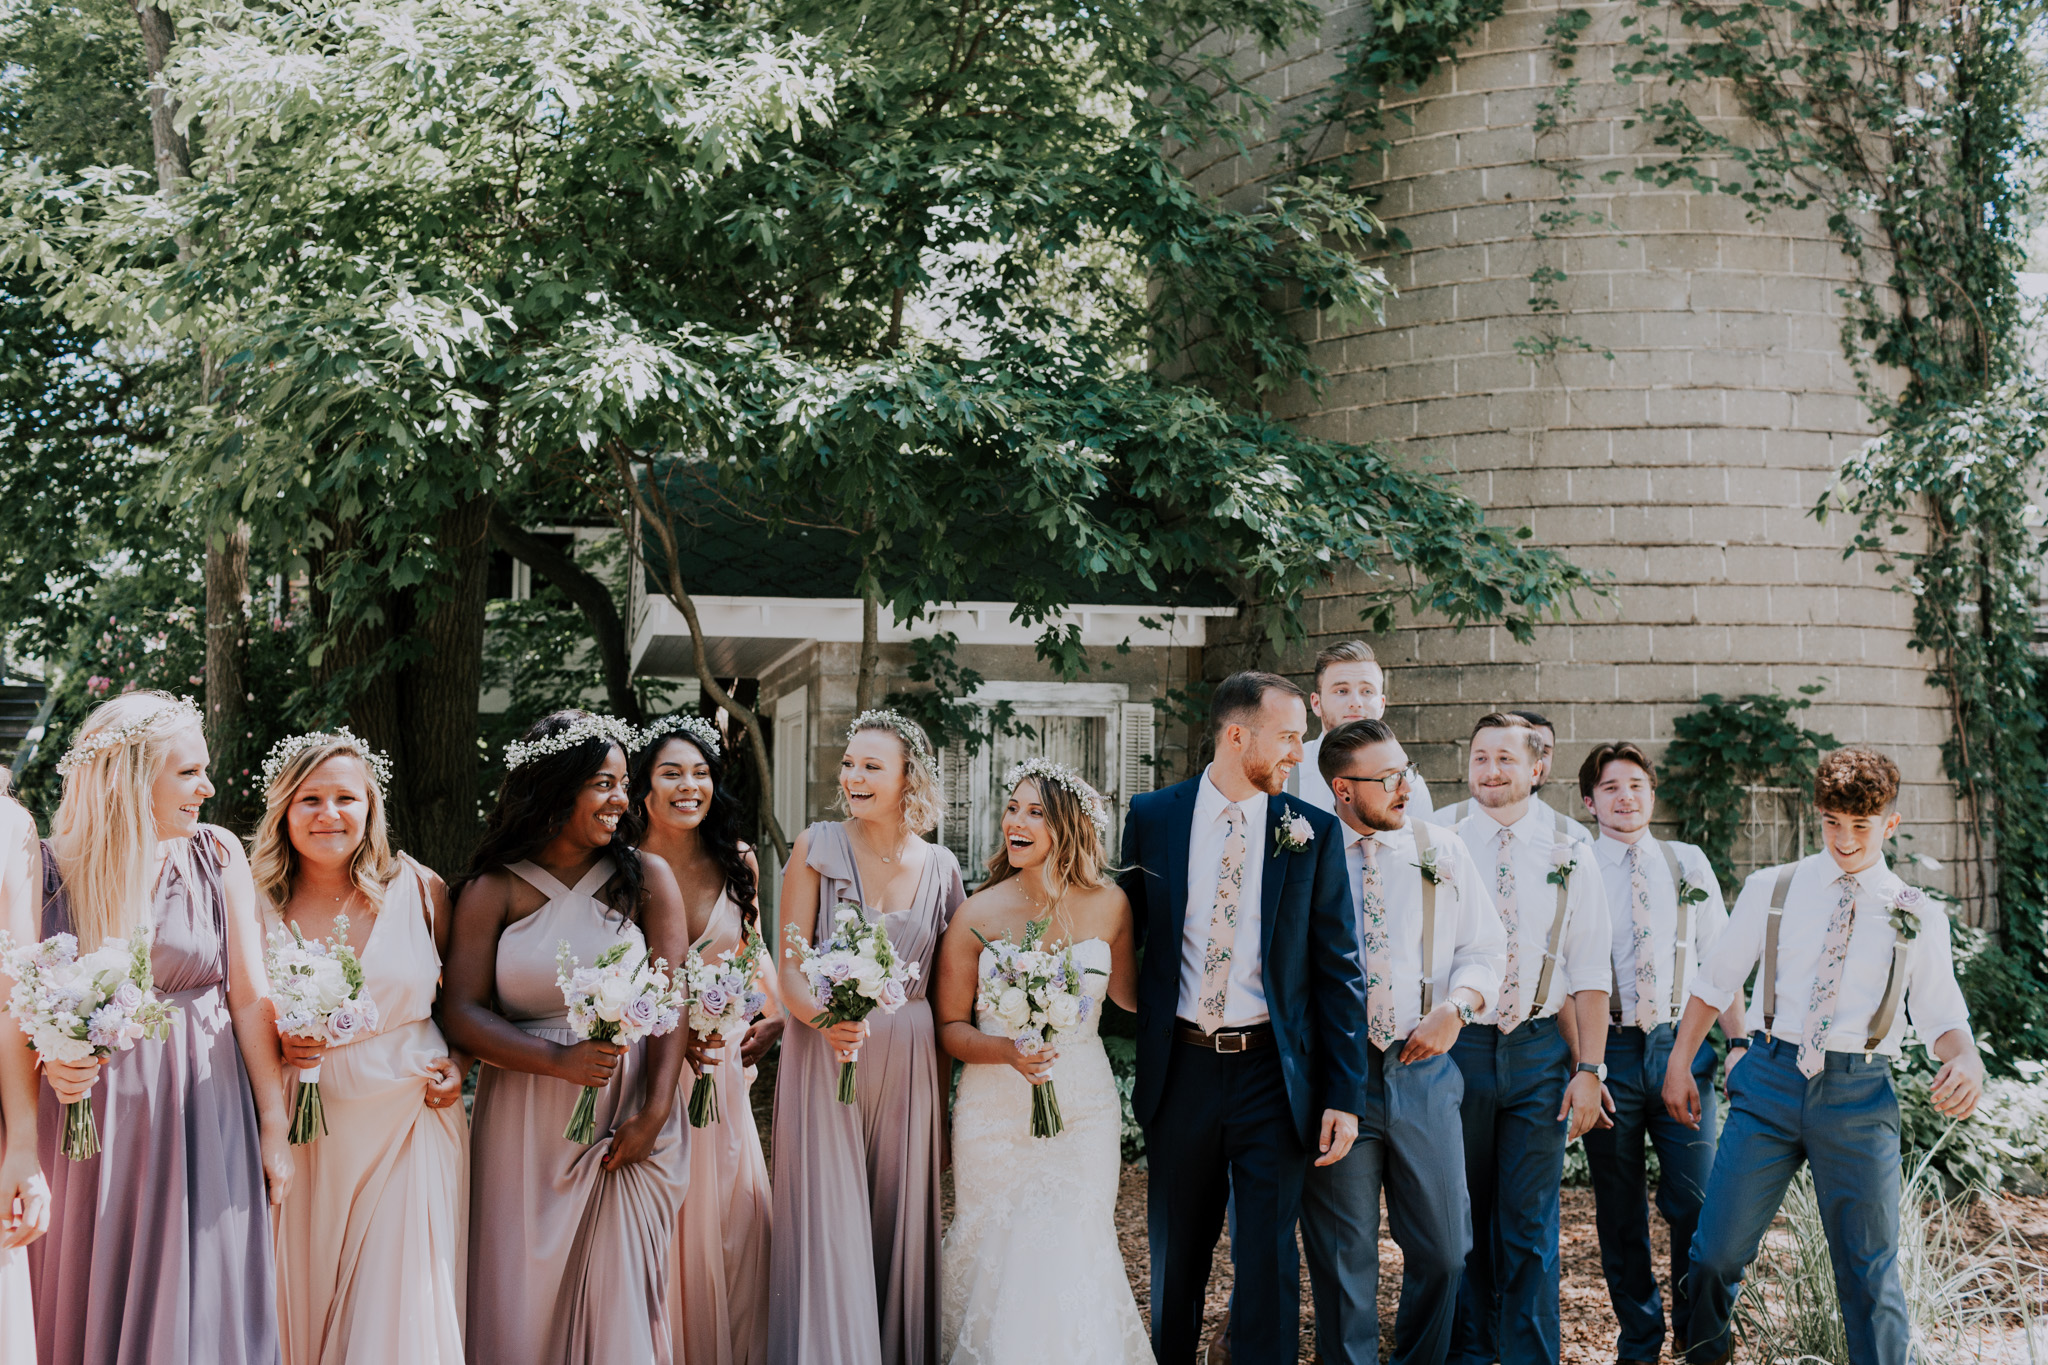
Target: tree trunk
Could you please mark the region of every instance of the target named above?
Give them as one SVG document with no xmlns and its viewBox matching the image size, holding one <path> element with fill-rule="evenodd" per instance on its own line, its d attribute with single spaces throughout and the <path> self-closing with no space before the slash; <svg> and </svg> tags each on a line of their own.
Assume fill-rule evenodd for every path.
<svg viewBox="0 0 2048 1365">
<path fill-rule="evenodd" d="M 477 739 L 488 565 L 489 523 L 495 498 L 481 494 L 443 514 L 436 536 L 445 564 L 441 577 L 421 590 L 422 604 L 431 608 L 414 622 L 410 633 L 418 647 L 417 656 L 395 680 L 402 703 L 399 748 L 405 779 L 408 852 L 452 879 L 466 867 L 476 839 L 480 758 Z"/>
<path fill-rule="evenodd" d="M 209 538 L 204 566 L 206 628 L 204 678 L 205 730 L 217 794 L 212 819 L 239 835 L 249 832 L 263 806 L 255 738 L 251 732 L 248 704 L 249 530 L 239 523 L 232 532 Z"/>
<path fill-rule="evenodd" d="M 864 713 L 874 708 L 879 666 L 879 601 L 873 590 L 869 589 L 863 594 L 862 637 L 856 685 L 855 714 Z"/>
<path fill-rule="evenodd" d="M 499 506 L 492 507 L 488 529 L 492 541 L 556 587 L 581 610 L 590 629 L 603 670 L 609 705 L 613 714 L 636 726 L 646 723 L 631 682 L 630 649 L 626 628 L 608 586 L 566 554 L 523 529 Z M 638 559 L 630 560 L 629 568 L 638 569 Z"/>
<path fill-rule="evenodd" d="M 319 661 L 312 670 L 317 686 L 340 694 L 348 726 L 370 747 L 388 756 L 398 754 L 401 735 L 396 674 L 381 665 L 382 655 L 393 639 L 395 602 L 364 603 L 344 619 L 338 619 L 332 594 L 324 584 L 336 558 L 353 550 L 359 533 L 358 523 L 350 519 L 336 524 L 326 544 L 309 553 L 312 606 L 322 633 Z M 409 803 L 403 799 L 408 774 L 401 770 L 394 773 L 394 790 L 387 794 L 393 840 L 403 842 Z"/>
</svg>

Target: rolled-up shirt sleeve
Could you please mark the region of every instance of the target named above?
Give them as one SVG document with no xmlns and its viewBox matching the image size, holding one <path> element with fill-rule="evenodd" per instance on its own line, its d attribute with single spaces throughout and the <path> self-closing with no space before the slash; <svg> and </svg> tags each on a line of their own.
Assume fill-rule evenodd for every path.
<svg viewBox="0 0 2048 1365">
<path fill-rule="evenodd" d="M 1738 995 L 1761 954 L 1775 867 L 1754 872 L 1744 883 L 1731 914 L 1701 961 L 1701 969 L 1693 975 L 1690 994 L 1718 1011 L 1726 1010 Z"/>
<path fill-rule="evenodd" d="M 1908 953 L 1909 974 L 1905 1002 L 1907 1018 L 1915 1025 L 1923 1044 L 1930 1044 L 1949 1031 L 1969 1029 L 1969 1018 L 1966 1002 L 1954 972 L 1950 920 L 1944 908 L 1932 903 L 1922 920 L 1930 927 L 1916 938 Z"/>
<path fill-rule="evenodd" d="M 1569 878 L 1568 897 L 1569 921 L 1562 949 L 1567 989 L 1573 994 L 1585 991 L 1609 992 L 1613 982 L 1611 925 L 1604 886 L 1591 844 L 1573 844 L 1579 865 Z"/>
<path fill-rule="evenodd" d="M 1496 1005 L 1505 969 L 1505 934 L 1491 893 L 1472 854 L 1461 839 L 1442 841 L 1454 863 L 1458 890 L 1457 936 L 1448 981 L 1448 990 L 1470 988 L 1482 998 L 1476 1013 L 1485 1013 Z"/>
</svg>

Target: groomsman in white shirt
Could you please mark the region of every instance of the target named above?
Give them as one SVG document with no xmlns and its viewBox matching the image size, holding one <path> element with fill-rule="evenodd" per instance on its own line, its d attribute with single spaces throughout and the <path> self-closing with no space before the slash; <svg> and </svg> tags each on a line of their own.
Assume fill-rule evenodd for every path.
<svg viewBox="0 0 2048 1365">
<path fill-rule="evenodd" d="M 1934 1108 L 1953 1119 L 1967 1118 L 1981 1098 L 1984 1073 L 1953 967 L 1948 917 L 1939 904 L 1895 875 L 1882 847 L 1897 831 L 1898 768 L 1877 751 L 1852 747 L 1827 754 L 1815 777 L 1824 851 L 1792 864 L 1758 871 L 1747 879 L 1723 933 L 1696 976 L 1663 1084 L 1671 1115 L 1691 1125 L 1702 1118 L 1692 1061 L 1716 1016 L 1731 1005 L 1754 967 L 1758 973 L 1747 1014 L 1760 1025 L 1747 1057 L 1728 1076 L 1729 1107 L 1690 1256 L 1695 1283 L 1686 1346 L 1692 1363 L 1732 1359 L 1731 1317 L 1741 1280 L 1802 1161 L 1810 1167 L 1831 1257 L 1850 1365 L 1908 1365 L 1912 1336 L 1897 1257 L 1901 1188 L 1900 1117 L 1890 1071 L 1908 1018 L 1942 1064 L 1931 1088 Z"/>
<path fill-rule="evenodd" d="M 1319 720 L 1323 733 L 1304 744 L 1304 759 L 1290 777 L 1288 792 L 1334 814 L 1338 808 L 1330 784 L 1322 777 L 1318 757 L 1323 738 L 1338 726 L 1360 719 L 1382 720 L 1387 704 L 1387 678 L 1369 643 L 1351 639 L 1322 650 L 1315 658 L 1310 707 Z M 1428 818 L 1433 808 L 1428 785 L 1418 771 L 1413 779 L 1407 810 L 1410 819 Z"/>
<path fill-rule="evenodd" d="M 1716 1053 L 1700 1048 L 1692 1068 L 1704 1112 L 1697 1128 L 1679 1123 L 1663 1107 L 1662 1090 L 1666 1067 L 1693 976 L 1716 940 L 1727 919 L 1719 884 L 1704 853 L 1693 845 L 1653 838 L 1649 829 L 1656 802 L 1656 776 L 1640 747 L 1623 742 L 1600 744 L 1589 754 L 1578 775 L 1579 790 L 1600 831 L 1593 848 L 1611 918 L 1614 982 L 1606 1047 L 1612 1125 L 1584 1135 L 1595 1199 L 1602 1269 L 1619 1326 L 1617 1358 L 1621 1365 L 1654 1365 L 1664 1353 L 1665 1322 L 1650 1236 L 1645 1141 L 1654 1143 L 1662 1169 L 1656 1203 L 1670 1230 L 1671 1318 L 1681 1345 L 1688 1317 L 1689 1249 L 1714 1156 Z M 1732 1063 L 1748 1045 L 1739 1000 L 1722 1013 Z"/>
<path fill-rule="evenodd" d="M 1590 844 L 1594 836 L 1583 824 L 1543 802 L 1540 795 L 1549 775 L 1555 744 L 1554 726 L 1545 716 L 1533 710 L 1518 710 L 1500 713 L 1525 723 L 1539 736 L 1541 752 L 1532 789 L 1540 813 L 1548 813 L 1554 820 L 1556 836 Z M 1447 828 L 1453 828 L 1472 813 L 1476 803 L 1468 798 L 1431 812 L 1423 812 L 1422 817 Z"/>
<path fill-rule="evenodd" d="M 1469 747 L 1468 778 L 1477 809 L 1456 827 L 1491 890 L 1506 939 L 1506 959 L 1498 1004 L 1461 1033 L 1451 1053 L 1466 1083 L 1461 1113 L 1474 1245 L 1466 1263 L 1449 1359 L 1459 1365 L 1555 1365 L 1560 1351 L 1560 1186 L 1566 1144 L 1601 1123 L 1612 941 L 1606 901 L 1589 846 L 1558 835 L 1555 813 L 1532 799 L 1542 740 L 1528 724 L 1510 714 L 1490 713 L 1476 724 Z"/>
<path fill-rule="evenodd" d="M 1462 1154 L 1462 1076 L 1447 1054 L 1464 1028 L 1495 1002 L 1505 964 L 1505 940 L 1484 879 L 1461 839 L 1406 818 L 1415 770 L 1390 728 L 1376 718 L 1340 724 L 1323 739 L 1318 759 L 1343 829 L 1347 872 L 1359 926 L 1368 997 L 1367 1088 L 1357 1141 L 1346 1161 L 1309 1171 L 1302 1202 L 1302 1234 L 1314 1297 L 1318 1353 L 1323 1365 L 1378 1365 L 1380 1337 L 1378 1306 L 1380 1200 L 1384 1188 L 1393 1238 L 1403 1253 L 1402 1289 L 1395 1327 L 1394 1365 L 1441 1365 L 1446 1360 L 1472 1230 Z"/>
</svg>

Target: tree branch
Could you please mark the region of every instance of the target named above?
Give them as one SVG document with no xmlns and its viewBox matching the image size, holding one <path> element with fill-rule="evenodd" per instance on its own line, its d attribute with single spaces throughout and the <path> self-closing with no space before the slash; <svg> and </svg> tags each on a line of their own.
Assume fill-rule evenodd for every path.
<svg viewBox="0 0 2048 1365">
<path fill-rule="evenodd" d="M 572 557 L 519 526 L 500 505 L 492 505 L 488 530 L 491 541 L 544 577 L 583 612 L 601 662 L 609 704 L 614 714 L 636 726 L 645 722 L 631 679 L 630 658 L 626 629 L 607 584 L 581 566 Z"/>
</svg>

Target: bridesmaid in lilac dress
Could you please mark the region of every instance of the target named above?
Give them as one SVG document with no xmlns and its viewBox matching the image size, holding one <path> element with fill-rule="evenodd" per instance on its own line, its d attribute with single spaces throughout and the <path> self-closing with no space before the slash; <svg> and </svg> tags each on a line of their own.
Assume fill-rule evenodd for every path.
<svg viewBox="0 0 2048 1365">
<path fill-rule="evenodd" d="M 52 1231 L 29 1249 L 41 1365 L 120 1365 L 143 1361 L 275 1365 L 280 1360 L 266 1183 L 273 1203 L 284 1199 L 292 1172 L 276 1035 L 268 1020 L 253 885 L 240 843 L 197 817 L 212 792 L 199 716 L 188 701 L 139 691 L 104 704 L 90 716 L 62 765 L 66 788 L 44 854 L 42 936 L 75 932 L 84 950 L 137 930 L 150 929 L 156 993 L 180 1011 L 166 1041 L 142 1043 L 101 1063 L 47 1063 L 39 1117 L 41 1160 L 53 1188 Z M 89 1092 L 103 1150 L 91 1160 L 69 1161 L 58 1154 L 62 1104 Z"/>
<path fill-rule="evenodd" d="M 934 753 L 922 729 L 894 712 L 865 712 L 850 729 L 839 780 L 847 821 L 811 824 L 793 846 L 781 896 L 785 935 L 817 943 L 839 900 L 853 901 L 880 915 L 898 955 L 921 969 L 901 1010 L 820 1030 L 809 1022 L 815 1010 L 809 985 L 791 959 L 784 959 L 782 983 L 788 1018 L 777 1084 L 769 1358 L 776 1365 L 933 1365 L 940 1351 L 939 1192 L 945 1094 L 926 989 L 944 927 L 965 898 L 959 866 L 949 850 L 921 837 L 937 825 L 940 796 Z M 835 1098 L 839 1063 L 858 1056 L 858 1102 L 844 1106 Z"/>
<path fill-rule="evenodd" d="M 0 972 L 0 1365 L 35 1365 L 35 1343 L 26 1247 L 47 1229 L 49 1214 L 48 1190 L 37 1152 L 37 1086 L 33 1053 L 3 1004 L 13 982 Z M 37 888 L 31 871 L 40 865 L 33 820 L 25 810 L 5 794 L 6 770 L 0 767 L 0 932 L 23 944 L 37 938 Z"/>
<path fill-rule="evenodd" d="M 507 751 L 508 772 L 457 900 L 443 1002 L 443 1025 L 451 1045 L 484 1061 L 473 1110 L 466 1353 L 472 1365 L 670 1365 L 673 1355 L 666 1303 L 669 1259 L 689 1171 L 688 1130 L 678 1098 L 686 1029 L 629 1046 L 575 1038 L 556 979 L 558 947 L 563 944 L 586 967 L 618 943 L 679 965 L 690 945 L 675 878 L 664 861 L 640 858 L 629 840 L 626 749 L 636 736 L 620 721 L 565 710 L 544 718 Z M 598 1088 L 595 1142 L 585 1147 L 563 1136 L 583 1087 Z"/>
</svg>

